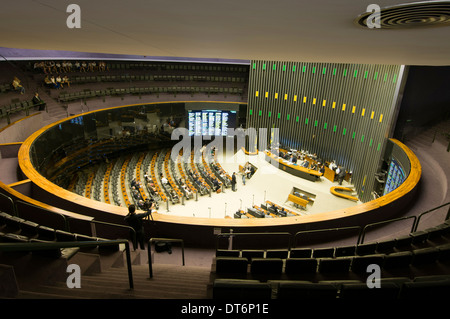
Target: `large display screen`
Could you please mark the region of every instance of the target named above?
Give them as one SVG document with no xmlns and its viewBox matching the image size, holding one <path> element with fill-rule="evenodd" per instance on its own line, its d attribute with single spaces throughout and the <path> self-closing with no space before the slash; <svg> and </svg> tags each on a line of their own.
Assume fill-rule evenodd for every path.
<svg viewBox="0 0 450 319">
<path fill-rule="evenodd" d="M 232 136 L 236 123 L 237 111 L 212 110 L 188 110 L 188 128 L 190 136 Z"/>
<path fill-rule="evenodd" d="M 390 162 L 390 163 L 383 195 L 385 195 L 394 190 L 404 182 L 405 178 L 405 174 L 403 169 L 399 163 L 393 158 L 392 158 Z"/>
</svg>

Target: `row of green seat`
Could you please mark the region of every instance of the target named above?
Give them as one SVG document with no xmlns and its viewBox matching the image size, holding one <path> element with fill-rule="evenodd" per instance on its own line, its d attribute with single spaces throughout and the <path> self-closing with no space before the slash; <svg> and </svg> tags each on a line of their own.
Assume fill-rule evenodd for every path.
<svg viewBox="0 0 450 319">
<path fill-rule="evenodd" d="M 34 102 L 30 100 L 23 101 L 19 101 L 17 98 L 16 100 L 11 102 L 10 104 L 0 107 L 0 118 L 7 118 L 8 120 L 8 125 L 10 122 L 10 115 L 24 111 L 28 115 L 30 107 L 31 108 L 38 107 L 39 105 L 34 104 Z"/>
<path fill-rule="evenodd" d="M 121 96 L 131 94 L 157 94 L 161 93 L 168 94 L 193 94 L 197 93 L 214 94 L 243 94 L 243 88 L 202 87 L 145 87 L 141 88 L 133 87 L 131 88 L 118 88 L 116 89 L 112 88 L 101 90 L 86 90 L 78 92 L 68 93 L 61 92 L 58 97 L 59 102 L 67 102 L 90 98 L 110 96 Z"/>
<path fill-rule="evenodd" d="M 73 84 L 94 83 L 97 82 L 120 82 L 143 81 L 187 81 L 196 82 L 200 81 L 205 82 L 223 82 L 242 83 L 246 82 L 246 77 L 235 77 L 213 76 L 189 75 L 99 75 L 97 76 L 75 76 L 70 78 L 70 82 Z"/>
<path fill-rule="evenodd" d="M 355 275 L 367 273 L 367 267 L 374 264 L 379 266 L 381 270 L 388 272 L 393 269 L 407 269 L 411 266 L 418 267 L 422 265 L 441 264 L 447 264 L 450 259 L 450 244 L 446 244 L 438 246 L 399 252 L 388 254 L 377 254 L 361 256 L 328 257 L 290 258 L 285 259 L 279 258 L 252 258 L 250 262 L 247 257 L 216 257 L 215 261 L 216 267 L 214 272 L 218 277 L 225 276 L 231 276 L 237 278 L 245 278 L 249 279 L 255 275 L 263 275 L 264 279 L 275 278 L 292 278 L 298 276 L 307 275 L 324 274 Z M 248 268 L 250 265 L 250 273 Z"/>
<path fill-rule="evenodd" d="M 12 85 L 8 83 L 3 83 L 5 84 L 0 84 L 0 93 L 5 93 L 11 91 L 12 91 Z"/>
<path fill-rule="evenodd" d="M 175 63 L 157 63 L 135 62 L 116 63 L 112 62 L 107 62 L 106 64 L 108 69 L 112 70 L 115 69 L 141 69 L 164 70 L 184 70 L 201 71 L 224 72 L 248 72 L 248 67 L 243 66 L 229 65 L 216 65 L 206 64 L 184 63 L 177 62 Z"/>
<path fill-rule="evenodd" d="M 32 242 L 37 243 L 54 242 L 89 241 L 98 242 L 108 240 L 103 238 L 95 237 L 58 229 L 39 224 L 4 212 L 0 212 L 0 243 L 30 243 Z M 99 247 L 100 250 L 116 251 L 120 248 L 116 245 L 112 246 Z M 60 256 L 60 250 L 58 249 L 55 251 L 52 250 L 52 254 L 55 258 Z"/>
<path fill-rule="evenodd" d="M 240 280 L 218 279 L 213 282 L 212 299 L 222 299 L 247 300 L 250 296 L 255 299 L 262 300 L 268 300 L 273 299 L 302 301 L 309 300 L 369 300 L 373 302 L 379 300 L 448 300 L 450 288 L 450 275 L 440 275 L 438 276 L 418 276 L 412 279 L 404 278 L 381 278 L 379 287 L 369 287 L 366 282 L 357 280 L 351 281 L 346 280 L 322 281 L 318 282 L 282 280 L 276 281 L 260 282 L 256 280 Z"/>
</svg>

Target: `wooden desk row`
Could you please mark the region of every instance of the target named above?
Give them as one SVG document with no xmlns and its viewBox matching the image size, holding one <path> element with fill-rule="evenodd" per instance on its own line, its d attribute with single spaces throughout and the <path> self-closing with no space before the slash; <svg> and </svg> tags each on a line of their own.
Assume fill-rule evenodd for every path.
<svg viewBox="0 0 450 319">
<path fill-rule="evenodd" d="M 298 205 L 304 209 L 306 209 L 307 206 L 309 202 L 308 200 L 301 198 L 292 194 L 289 194 L 288 197 L 288 201 L 294 202 L 293 203 Z"/>
<path fill-rule="evenodd" d="M 158 155 L 158 153 L 155 153 L 152 158 L 150 166 L 151 177 L 152 179 L 157 192 L 159 195 L 162 201 L 166 202 L 167 200 L 167 198 L 165 194 L 162 190 L 158 182 L 156 181 L 158 181 L 155 170 L 156 170 L 156 162 Z"/>
</svg>

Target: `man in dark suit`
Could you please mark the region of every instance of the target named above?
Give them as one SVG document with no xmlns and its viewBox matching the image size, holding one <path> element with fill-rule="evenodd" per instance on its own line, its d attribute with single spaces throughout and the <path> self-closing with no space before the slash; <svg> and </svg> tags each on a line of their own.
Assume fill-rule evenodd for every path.
<svg viewBox="0 0 450 319">
<path fill-rule="evenodd" d="M 340 166 L 339 168 L 338 166 L 339 171 L 337 175 L 338 181 L 340 186 L 341 184 L 342 186 L 342 183 L 346 175 L 346 171 L 345 168 Z"/>
<path fill-rule="evenodd" d="M 236 191 L 236 173 L 234 172 L 233 171 L 231 183 L 232 185 L 232 190 L 235 191 Z"/>
</svg>

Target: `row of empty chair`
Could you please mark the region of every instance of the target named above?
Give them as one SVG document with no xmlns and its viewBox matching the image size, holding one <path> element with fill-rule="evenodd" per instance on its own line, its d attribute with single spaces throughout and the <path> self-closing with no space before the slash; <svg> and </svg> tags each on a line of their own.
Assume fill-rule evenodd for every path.
<svg viewBox="0 0 450 319">
<path fill-rule="evenodd" d="M 95 62 L 95 67 L 91 72 L 104 71 L 99 65 L 104 64 L 104 70 L 113 71 L 118 70 L 141 70 L 164 71 L 185 71 L 208 72 L 217 72 L 240 73 L 248 73 L 248 67 L 240 65 L 218 64 L 187 62 L 186 63 L 180 62 L 159 62 L 153 61 L 149 62 L 145 61 L 135 61 L 131 62 L 127 61 L 108 61 L 106 62 L 94 60 L 86 61 L 86 68 L 90 71 L 88 65 Z M 44 73 L 44 69 L 42 68 L 41 61 L 34 62 L 24 62 L 24 68 L 30 71 Z M 75 67 L 76 62 L 69 60 L 66 62 L 71 62 L 72 67 L 71 71 L 78 71 Z M 64 70 L 54 70 L 55 72 Z M 19 64 L 22 62 L 14 62 Z"/>
<path fill-rule="evenodd" d="M 1 106 L 0 109 L 0 118 L 7 118 L 8 124 L 10 123 L 10 115 L 17 113 L 24 112 L 28 115 L 30 109 L 33 109 L 41 106 L 45 106 L 45 103 L 37 104 L 36 104 L 31 100 L 26 100 L 20 101 L 20 99 L 16 98 L 11 100 L 11 103 L 6 104 Z"/>
<path fill-rule="evenodd" d="M 84 100 L 92 98 L 99 98 L 109 96 L 138 95 L 157 94 L 201 94 L 233 94 L 242 96 L 244 92 L 243 88 L 237 87 L 216 87 L 218 86 L 210 87 L 188 86 L 173 86 L 165 87 L 160 86 L 156 87 L 138 87 L 122 88 L 92 89 L 86 89 L 82 91 L 66 93 L 61 92 L 57 97 L 58 101 L 63 103 L 80 100 Z"/>
<path fill-rule="evenodd" d="M 338 280 L 314 282 L 306 281 L 274 280 L 266 282 L 261 282 L 256 280 L 216 279 L 213 284 L 212 293 L 212 299 L 219 299 L 248 300 L 250 297 L 256 300 L 268 300 L 272 299 L 301 301 L 310 300 L 363 300 L 375 302 L 378 300 L 448 300 L 450 288 L 450 275 L 441 275 L 437 276 L 419 276 L 412 279 L 404 278 L 384 278 L 380 279 L 378 287 L 369 287 L 367 282 L 355 280 L 350 281 L 346 280 L 342 281 Z"/>
<path fill-rule="evenodd" d="M 449 271 L 450 267 L 450 221 L 448 220 L 438 226 L 418 231 L 392 239 L 355 245 L 310 248 L 300 247 L 280 249 L 217 249 L 212 269 L 214 298 L 239 298 L 249 294 L 257 298 L 264 289 L 265 298 L 277 299 L 296 298 L 326 298 L 326 294 L 333 299 L 345 298 L 360 299 L 372 298 L 393 299 L 434 297 L 448 300 L 450 293 Z M 381 288 L 368 289 L 367 281 L 375 266 L 379 267 Z M 321 290 L 327 290 L 325 295 L 320 295 Z M 251 289 L 262 288 L 259 292 Z M 428 283 L 418 283 L 429 279 Z M 343 284 L 352 285 L 344 288 Z M 285 291 L 279 292 L 288 287 Z"/>
<path fill-rule="evenodd" d="M 311 248 L 307 247 L 299 247 L 275 249 L 216 249 L 216 257 L 244 257 L 250 259 L 253 257 L 261 258 L 270 257 L 275 257 L 284 259 L 289 258 L 334 258 L 348 256 L 361 256 L 381 254 L 386 254 L 432 248 L 439 245 L 446 245 L 450 240 L 450 220 L 446 220 L 445 222 L 437 226 L 422 230 L 416 231 L 409 234 L 389 239 L 364 243 L 345 245 L 333 247 L 333 246 Z M 301 241 L 301 235 L 295 244 L 296 247 Z M 240 245 L 245 245 L 245 240 L 241 240 Z"/>
<path fill-rule="evenodd" d="M 152 74 L 140 75 L 125 74 L 121 75 L 106 75 L 84 76 L 74 76 L 70 77 L 70 81 L 71 85 L 76 84 L 94 83 L 103 82 L 122 82 L 145 81 L 186 81 L 195 82 L 199 81 L 206 82 L 219 82 L 244 83 L 247 79 L 244 77 L 233 77 L 217 76 L 195 75 L 158 75 Z"/>
<path fill-rule="evenodd" d="M 110 70 L 139 69 L 138 70 L 146 69 L 153 70 L 188 70 L 206 72 L 225 72 L 244 73 L 248 73 L 248 67 L 244 66 L 234 65 L 215 65 L 200 63 L 201 64 L 193 63 L 167 63 L 163 62 L 159 63 L 151 62 L 122 62 L 118 63 L 112 62 L 106 62 L 107 68 Z"/>
<path fill-rule="evenodd" d="M 377 254 L 360 256 L 322 257 L 288 257 L 284 259 L 279 257 L 257 257 L 253 255 L 249 258 L 245 256 L 237 257 L 216 257 L 215 264 L 216 268 L 214 272 L 218 275 L 249 276 L 263 274 L 265 278 L 269 278 L 286 276 L 286 278 L 297 278 L 302 275 L 327 274 L 332 274 L 349 275 L 351 272 L 358 275 L 367 273 L 368 266 L 374 264 L 379 266 L 383 270 L 388 272 L 397 268 L 419 267 L 422 265 L 434 263 L 448 263 L 450 260 L 450 244 L 440 245 L 440 246 L 418 249 L 411 251 L 405 251 L 388 254 Z"/>
<path fill-rule="evenodd" d="M 54 242 L 91 241 L 95 242 L 107 240 L 99 237 L 89 236 L 64 230 L 50 227 L 33 222 L 4 212 L 0 212 L 0 242 L 7 243 L 39 243 Z M 50 250 L 50 255 L 47 250 L 45 254 L 55 257 L 61 257 L 61 252 L 60 248 L 55 250 Z M 98 248 L 100 249 L 110 249 L 117 250 L 119 246 L 109 247 Z"/>
</svg>

